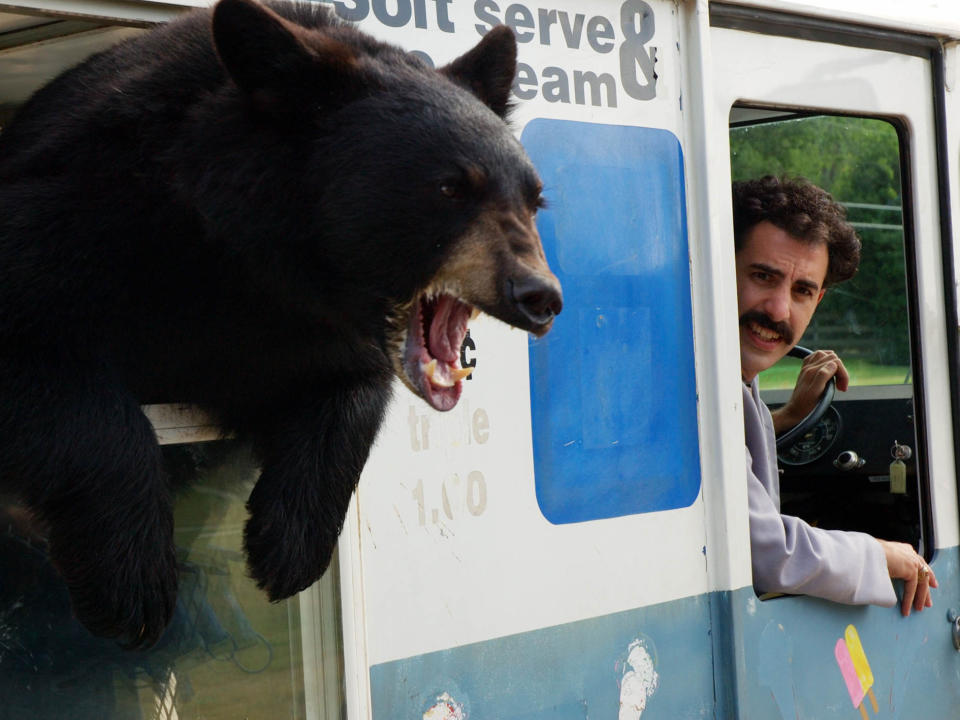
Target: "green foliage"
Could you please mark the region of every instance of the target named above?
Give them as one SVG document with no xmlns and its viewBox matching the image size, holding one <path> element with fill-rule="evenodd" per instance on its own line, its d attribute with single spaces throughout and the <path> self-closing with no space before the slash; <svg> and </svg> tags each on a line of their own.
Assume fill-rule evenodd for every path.
<svg viewBox="0 0 960 720">
<path fill-rule="evenodd" d="M 735 181 L 771 174 L 804 177 L 830 192 L 844 206 L 863 243 L 860 269 L 855 279 L 829 290 L 800 344 L 836 350 L 845 358 L 863 358 L 883 365 L 908 366 L 910 361 L 906 284 L 902 223 L 899 140 L 895 127 L 883 120 L 833 116 L 813 116 L 732 128 L 730 132 L 732 176 Z"/>
<path fill-rule="evenodd" d="M 845 366 L 849 373 L 852 385 L 887 385 L 908 383 L 911 379 L 910 366 L 883 364 L 875 364 L 859 359 L 847 359 Z M 785 357 L 773 367 L 766 370 L 760 374 L 762 390 L 787 389 L 792 390 L 796 384 L 802 361 L 789 357 Z"/>
</svg>

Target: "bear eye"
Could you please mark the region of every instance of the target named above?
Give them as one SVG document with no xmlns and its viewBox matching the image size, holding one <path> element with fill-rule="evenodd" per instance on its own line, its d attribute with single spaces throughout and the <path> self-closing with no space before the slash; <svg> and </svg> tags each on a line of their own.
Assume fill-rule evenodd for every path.
<svg viewBox="0 0 960 720">
<path fill-rule="evenodd" d="M 462 185 L 458 180 L 452 179 L 441 181 L 439 188 L 440 191 L 443 196 L 451 200 L 457 200 L 462 199 L 464 193 Z"/>
<path fill-rule="evenodd" d="M 539 178 L 532 177 L 525 183 L 524 190 L 524 194 L 527 206 L 534 216 L 538 211 L 547 207 L 548 203 L 543 194 L 544 187 Z"/>
</svg>

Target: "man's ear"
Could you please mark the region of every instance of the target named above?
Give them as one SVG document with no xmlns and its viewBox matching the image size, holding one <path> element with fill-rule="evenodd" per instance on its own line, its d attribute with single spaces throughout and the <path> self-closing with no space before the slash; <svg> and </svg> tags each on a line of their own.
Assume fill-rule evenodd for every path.
<svg viewBox="0 0 960 720">
<path fill-rule="evenodd" d="M 826 288 L 822 288 L 819 292 L 819 294 L 817 300 L 817 305 L 819 305 L 823 298 L 826 292 Z"/>
<path fill-rule="evenodd" d="M 212 29 L 215 48 L 228 75 L 259 110 L 281 112 L 320 96 L 326 101 L 344 101 L 349 94 L 356 93 L 360 81 L 354 49 L 347 45 L 318 33 L 313 33 L 287 20 L 254 0 L 221 0 L 213 10 Z"/>
<path fill-rule="evenodd" d="M 517 49 L 514 33 L 510 28 L 504 25 L 497 25 L 487 32 L 475 47 L 440 70 L 444 74 L 470 91 L 504 120 L 510 109 L 509 96 L 516 73 Z"/>
</svg>

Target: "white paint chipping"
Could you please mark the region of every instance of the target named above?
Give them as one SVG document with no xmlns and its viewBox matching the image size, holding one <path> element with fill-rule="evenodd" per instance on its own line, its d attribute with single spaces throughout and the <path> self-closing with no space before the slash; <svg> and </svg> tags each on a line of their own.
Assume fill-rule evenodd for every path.
<svg viewBox="0 0 960 720">
<path fill-rule="evenodd" d="M 620 707 L 618 720 L 639 720 L 649 698 L 656 690 L 659 684 L 659 677 L 655 669 L 655 663 L 647 648 L 647 642 L 639 637 L 628 645 L 626 661 L 623 665 L 623 673 L 620 683 Z"/>
<path fill-rule="evenodd" d="M 422 720 L 465 720 L 465 716 L 462 705 L 454 700 L 449 694 L 445 692 L 436 698 L 437 702 L 428 709 L 422 716 Z"/>
</svg>

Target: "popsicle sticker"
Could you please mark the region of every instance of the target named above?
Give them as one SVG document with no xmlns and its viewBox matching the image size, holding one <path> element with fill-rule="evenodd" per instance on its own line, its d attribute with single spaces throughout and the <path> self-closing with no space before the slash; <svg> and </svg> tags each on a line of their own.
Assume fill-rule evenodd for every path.
<svg viewBox="0 0 960 720">
<path fill-rule="evenodd" d="M 854 707 L 859 710 L 864 720 L 868 720 L 869 715 L 864 702 L 864 697 L 869 697 L 875 714 L 879 714 L 879 707 L 873 690 L 874 678 L 856 628 L 852 625 L 848 625 L 845 630 L 844 638 L 838 639 L 835 646 L 835 657 Z"/>
</svg>

